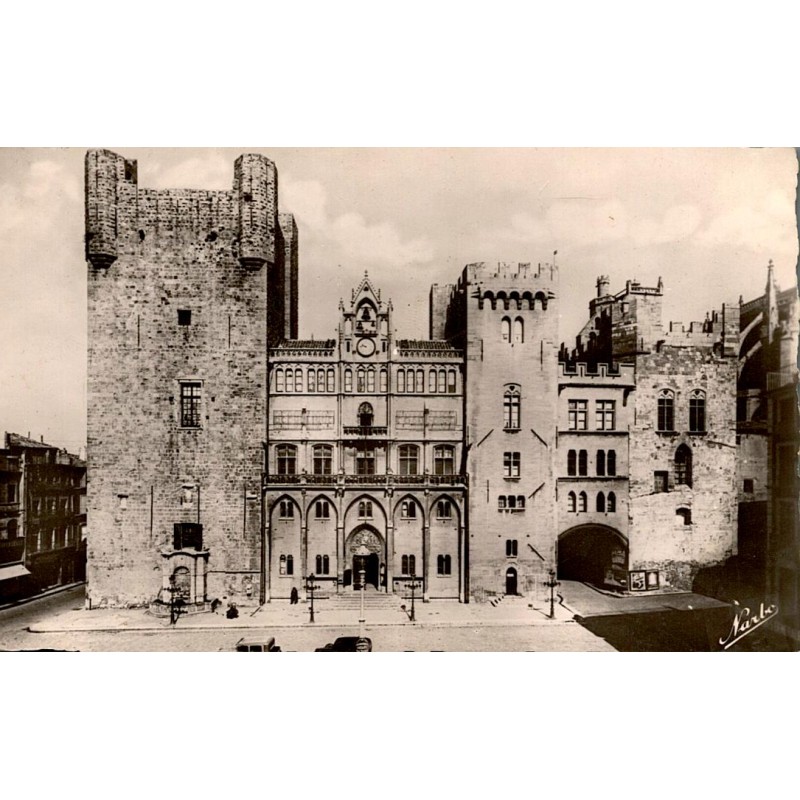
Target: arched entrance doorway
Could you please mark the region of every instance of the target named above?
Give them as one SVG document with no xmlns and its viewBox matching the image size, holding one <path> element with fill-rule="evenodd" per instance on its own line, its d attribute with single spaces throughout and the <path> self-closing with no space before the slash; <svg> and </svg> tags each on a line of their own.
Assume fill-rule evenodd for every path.
<svg viewBox="0 0 800 800">
<path fill-rule="evenodd" d="M 624 589 L 627 585 L 628 555 L 628 542 L 619 531 L 606 526 L 589 524 L 572 528 L 560 535 L 558 541 L 558 568 L 557 577 L 562 580 L 572 580 L 589 583 L 601 587 Z"/>
<path fill-rule="evenodd" d="M 509 567 L 506 571 L 506 584 L 505 595 L 517 595 L 517 570 L 513 567 Z"/>
<path fill-rule="evenodd" d="M 344 586 L 352 585 L 354 590 L 361 590 L 361 575 L 368 590 L 371 587 L 378 591 L 385 589 L 382 585 L 385 581 L 385 565 L 384 542 L 376 530 L 370 526 L 365 525 L 358 528 L 348 537 L 346 545 L 346 567 L 344 577 Z"/>
</svg>

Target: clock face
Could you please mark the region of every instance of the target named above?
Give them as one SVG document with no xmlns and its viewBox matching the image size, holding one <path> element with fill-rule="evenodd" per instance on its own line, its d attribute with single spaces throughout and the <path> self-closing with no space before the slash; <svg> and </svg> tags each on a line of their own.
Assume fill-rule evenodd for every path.
<svg viewBox="0 0 800 800">
<path fill-rule="evenodd" d="M 363 357 L 371 356 L 375 351 L 375 342 L 371 339 L 366 338 L 358 340 L 356 347 L 357 353 Z"/>
</svg>

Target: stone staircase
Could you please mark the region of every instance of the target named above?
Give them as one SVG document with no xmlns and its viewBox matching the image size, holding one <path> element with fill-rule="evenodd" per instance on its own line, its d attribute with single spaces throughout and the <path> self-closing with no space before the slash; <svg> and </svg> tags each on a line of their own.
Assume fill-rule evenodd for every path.
<svg viewBox="0 0 800 800">
<path fill-rule="evenodd" d="M 366 591 L 363 597 L 365 612 L 378 610 L 401 611 L 400 607 L 404 601 L 399 596 L 373 591 Z M 350 610 L 358 612 L 361 607 L 361 596 L 360 592 L 347 590 L 340 594 L 330 596 L 325 602 L 325 607 L 332 610 Z"/>
</svg>

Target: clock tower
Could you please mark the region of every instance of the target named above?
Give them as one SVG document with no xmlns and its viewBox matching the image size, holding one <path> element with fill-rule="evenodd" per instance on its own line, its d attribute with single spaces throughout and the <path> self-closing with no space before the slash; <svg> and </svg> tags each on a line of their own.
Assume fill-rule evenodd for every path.
<svg viewBox="0 0 800 800">
<path fill-rule="evenodd" d="M 344 301 L 340 302 L 341 318 L 339 336 L 342 360 L 365 364 L 386 363 L 390 358 L 392 334 L 391 323 L 392 302 L 382 303 L 379 290 L 375 290 L 366 272 L 358 287 L 352 291 L 349 310 L 345 308 Z"/>
</svg>

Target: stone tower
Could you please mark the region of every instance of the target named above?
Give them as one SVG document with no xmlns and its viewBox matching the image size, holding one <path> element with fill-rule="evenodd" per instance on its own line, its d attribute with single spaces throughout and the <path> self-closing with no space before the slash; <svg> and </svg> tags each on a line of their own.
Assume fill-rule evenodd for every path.
<svg viewBox="0 0 800 800">
<path fill-rule="evenodd" d="M 262 155 L 242 155 L 235 163 L 232 191 L 152 190 L 138 186 L 136 162 L 105 150 L 92 150 L 86 155 L 86 256 L 88 264 L 88 525 L 91 531 L 88 558 L 88 602 L 93 605 L 140 605 L 177 593 L 187 603 L 201 607 L 210 598 L 258 596 L 262 520 L 260 501 L 267 413 L 267 341 L 283 338 L 287 329 L 284 310 L 297 303 L 285 292 L 286 249 L 278 222 L 278 182 L 276 166 Z M 284 287 L 280 303 L 270 303 L 271 280 L 279 280 Z M 296 253 L 296 227 L 286 219 L 282 226 L 292 228 Z"/>
</svg>

